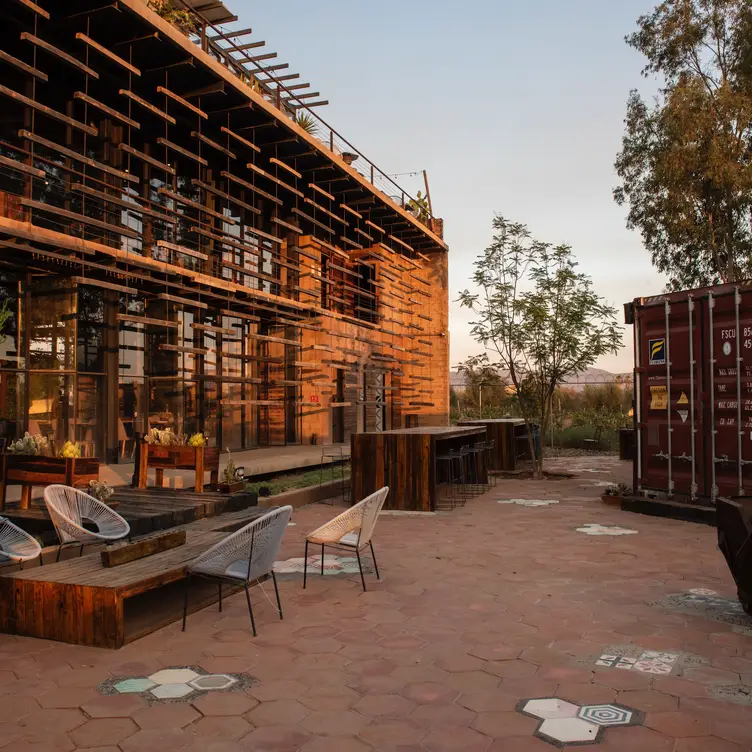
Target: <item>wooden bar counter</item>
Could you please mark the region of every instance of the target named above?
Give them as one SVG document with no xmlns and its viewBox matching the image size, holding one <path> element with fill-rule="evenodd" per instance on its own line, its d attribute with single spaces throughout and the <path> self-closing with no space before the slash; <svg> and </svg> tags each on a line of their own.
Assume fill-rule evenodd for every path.
<svg viewBox="0 0 752 752">
<path fill-rule="evenodd" d="M 360 501 L 366 496 L 385 486 L 389 486 L 390 492 L 385 505 L 386 509 L 413 511 L 435 511 L 438 495 L 436 456 L 485 439 L 486 429 L 482 426 L 446 426 L 416 428 L 355 434 L 351 438 L 351 452 L 353 501 Z M 476 455 L 477 482 L 485 484 L 487 477 L 483 453 Z"/>
<path fill-rule="evenodd" d="M 520 418 L 502 418 L 498 419 L 489 419 L 461 420 L 457 422 L 461 426 L 468 426 L 485 427 L 487 441 L 494 441 L 494 449 L 489 462 L 489 470 L 496 471 L 514 471 L 517 465 L 518 445 L 518 439 L 520 435 L 525 439 L 525 450 L 527 446 L 527 437 L 524 420 Z M 522 453 L 529 458 L 529 450 Z"/>
</svg>

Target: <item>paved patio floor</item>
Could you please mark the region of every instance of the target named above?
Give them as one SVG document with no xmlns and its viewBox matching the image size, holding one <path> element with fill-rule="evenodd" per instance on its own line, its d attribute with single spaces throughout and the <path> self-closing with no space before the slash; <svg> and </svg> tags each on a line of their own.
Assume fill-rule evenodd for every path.
<svg viewBox="0 0 752 752">
<path fill-rule="evenodd" d="M 304 592 L 299 573 L 280 575 L 285 620 L 280 622 L 270 602 L 255 590 L 258 639 L 251 636 L 244 596 L 229 597 L 221 614 L 214 607 L 191 616 L 184 634 L 177 623 L 116 652 L 0 635 L 0 750 L 44 750 L 259 752 L 457 751 L 462 752 L 544 752 L 565 745 L 568 750 L 602 749 L 626 752 L 738 752 L 752 749 L 752 619 L 739 611 L 731 578 L 716 546 L 714 529 L 694 524 L 633 515 L 600 503 L 601 483 L 629 479 L 629 465 L 610 458 L 570 458 L 550 464 L 577 472 L 575 479 L 552 481 L 501 481 L 494 490 L 451 512 L 425 516 L 384 515 L 374 537 L 382 581 L 368 573 L 366 594 L 348 561 L 330 560 L 327 575 L 313 574 Z M 301 557 L 303 534 L 332 515 L 332 507 L 321 505 L 296 511 L 279 560 Z"/>
</svg>

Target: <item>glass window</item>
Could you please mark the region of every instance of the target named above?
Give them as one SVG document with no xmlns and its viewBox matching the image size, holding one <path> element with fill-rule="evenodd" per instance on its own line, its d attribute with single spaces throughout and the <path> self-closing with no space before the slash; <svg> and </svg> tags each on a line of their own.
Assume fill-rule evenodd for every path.
<svg viewBox="0 0 752 752">
<path fill-rule="evenodd" d="M 32 286 L 31 293 L 30 309 L 28 313 L 29 323 L 29 369 L 34 370 L 74 370 L 75 306 L 75 290 L 70 287 L 70 282 L 62 281 L 53 286 L 49 284 L 43 287 L 41 283 Z M 68 285 L 67 289 L 62 285 Z"/>
<path fill-rule="evenodd" d="M 24 373 L 0 372 L 0 439 L 5 439 L 6 444 L 22 436 L 25 413 L 25 377 Z"/>
<path fill-rule="evenodd" d="M 121 373 L 119 387 L 118 452 L 121 459 L 131 459 L 135 448 L 136 432 L 143 436 L 146 432 L 146 402 L 145 379 L 130 377 Z"/>
<path fill-rule="evenodd" d="M 106 342 L 105 338 L 107 326 L 105 312 L 106 301 L 102 290 L 88 286 L 80 286 L 78 292 L 77 362 L 77 371 L 82 372 L 104 372 Z"/>
<path fill-rule="evenodd" d="M 104 424 L 104 409 L 103 400 L 104 394 L 103 383 L 103 377 L 78 375 L 77 380 L 77 404 L 76 427 L 76 440 L 82 449 L 82 456 L 93 457 L 103 457 L 103 432 L 101 428 Z"/>
<path fill-rule="evenodd" d="M 174 378 L 155 378 L 150 380 L 149 409 L 149 429 L 156 428 L 162 430 L 169 428 L 176 433 L 183 433 L 185 416 L 184 403 L 184 385 L 182 379 Z"/>
<path fill-rule="evenodd" d="M 9 276 L 1 275 L 0 280 L 0 309 L 6 310 L 9 314 L 0 333 L 0 368 L 16 369 L 25 367 L 25 360 L 23 352 L 23 337 L 19 338 L 19 330 L 23 330 L 20 324 L 20 308 L 19 285 L 18 281 Z"/>
<path fill-rule="evenodd" d="M 50 373 L 30 373 L 29 378 L 29 402 L 27 430 L 32 434 L 40 434 L 49 440 L 54 454 L 58 453 L 65 441 L 74 440 L 73 431 L 74 422 L 73 387 L 73 376 Z"/>
</svg>

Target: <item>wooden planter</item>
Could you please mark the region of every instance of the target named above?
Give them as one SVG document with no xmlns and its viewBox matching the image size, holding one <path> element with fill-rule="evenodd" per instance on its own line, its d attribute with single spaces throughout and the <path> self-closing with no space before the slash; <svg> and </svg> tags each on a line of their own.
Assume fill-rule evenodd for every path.
<svg viewBox="0 0 752 752">
<path fill-rule="evenodd" d="M 195 474 L 195 493 L 202 493 L 204 489 L 204 472 L 211 471 L 210 482 L 215 487 L 218 480 L 220 451 L 218 448 L 185 446 L 172 446 L 142 442 L 139 447 L 138 460 L 138 488 L 147 488 L 147 476 L 148 468 L 156 468 L 156 485 L 161 488 L 164 484 L 164 470 L 193 470 Z"/>
<path fill-rule="evenodd" d="M 226 493 L 230 494 L 238 492 L 243 490 L 245 486 L 245 480 L 239 480 L 229 484 L 225 482 L 219 483 L 217 485 L 217 490 L 222 493 Z"/>
<path fill-rule="evenodd" d="M 20 509 L 29 509 L 32 487 L 37 486 L 45 486 L 53 484 L 61 484 L 79 488 L 87 488 L 90 480 L 99 480 L 99 458 L 67 458 L 3 453 L 2 458 L 2 484 L 0 492 L 0 510 L 5 508 L 6 490 L 7 485 L 19 485 L 23 486 Z"/>
<path fill-rule="evenodd" d="M 620 495 L 614 495 L 602 494 L 601 497 L 602 502 L 608 505 L 613 506 L 621 507 L 621 502 L 623 497 Z"/>
</svg>

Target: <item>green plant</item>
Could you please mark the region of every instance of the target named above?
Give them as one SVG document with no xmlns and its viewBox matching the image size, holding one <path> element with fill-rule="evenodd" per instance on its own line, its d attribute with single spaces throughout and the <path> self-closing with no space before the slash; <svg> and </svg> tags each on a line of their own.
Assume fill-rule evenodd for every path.
<svg viewBox="0 0 752 752">
<path fill-rule="evenodd" d="M 114 493 L 114 489 L 109 486 L 105 481 L 91 480 L 89 483 L 89 495 L 102 502 L 107 503 Z"/>
<path fill-rule="evenodd" d="M 603 495 L 607 496 L 616 497 L 628 496 L 633 493 L 633 489 L 625 484 L 619 483 L 620 484 L 608 486 L 604 491 Z"/>
<path fill-rule="evenodd" d="M 152 428 L 145 437 L 145 441 L 148 443 L 170 446 L 184 446 L 186 443 L 186 437 L 182 434 L 176 434 L 169 428 L 162 430 L 156 428 Z"/>
<path fill-rule="evenodd" d="M 223 482 L 229 485 L 242 480 L 242 468 L 237 468 L 232 457 L 232 455 L 229 448 L 226 449 L 228 456 L 228 461 L 223 471 Z"/>
<path fill-rule="evenodd" d="M 545 435 L 548 429 L 554 393 L 569 377 L 583 372 L 605 354 L 618 352 L 622 345 L 622 336 L 615 309 L 594 293 L 590 277 L 577 271 L 577 264 L 570 246 L 564 244 L 556 246 L 533 239 L 527 227 L 496 215 L 493 222 L 495 234 L 492 243 L 476 260 L 474 276 L 470 279 L 481 292 L 461 291 L 459 303 L 476 315 L 470 333 L 487 350 L 493 351 L 498 358 L 496 366 L 511 382 L 515 406 L 525 421 L 529 448 L 534 464 L 536 477 L 542 477 L 543 457 L 535 452 L 534 424 L 538 424 Z"/>
<path fill-rule="evenodd" d="M 23 438 L 13 442 L 7 447 L 7 452 L 12 454 L 33 455 L 42 455 L 46 453 L 49 447 L 49 443 L 47 439 L 39 434 L 32 435 L 26 431 Z"/>
<path fill-rule="evenodd" d="M 6 298 L 0 308 L 0 344 L 5 341 L 6 335 L 3 333 L 8 320 L 13 317 L 13 313 L 10 309 L 10 298 Z"/>
<path fill-rule="evenodd" d="M 195 16 L 190 11 L 182 9 L 175 8 L 171 0 L 149 0 L 147 6 L 158 14 L 163 19 L 174 26 L 185 35 L 196 33 L 198 28 Z"/>
<path fill-rule="evenodd" d="M 188 441 L 188 446 L 198 447 L 202 447 L 206 445 L 206 440 L 203 433 L 194 433 Z"/>
<path fill-rule="evenodd" d="M 409 199 L 407 203 L 407 207 L 419 221 L 426 223 L 430 216 L 430 211 L 428 197 L 427 195 L 423 195 L 418 190 L 416 199 Z"/>
<path fill-rule="evenodd" d="M 319 126 L 317 121 L 310 113 L 302 111 L 298 111 L 295 116 L 294 120 L 297 125 L 310 135 L 316 136 L 319 130 Z"/>
</svg>

